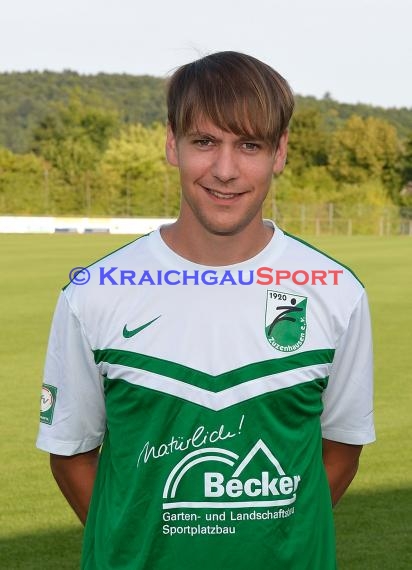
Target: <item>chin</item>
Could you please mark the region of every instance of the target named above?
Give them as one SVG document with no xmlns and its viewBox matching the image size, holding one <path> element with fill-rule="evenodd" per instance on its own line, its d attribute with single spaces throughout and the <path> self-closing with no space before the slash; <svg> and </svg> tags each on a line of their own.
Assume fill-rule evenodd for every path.
<svg viewBox="0 0 412 570">
<path fill-rule="evenodd" d="M 199 208 L 191 208 L 190 217 L 195 225 L 193 227 L 198 226 L 198 228 L 207 232 L 212 235 L 231 236 L 238 234 L 250 226 L 255 225 L 256 221 L 259 217 L 259 209 L 240 212 L 217 212 L 203 211 Z"/>
<path fill-rule="evenodd" d="M 232 236 L 237 234 L 241 232 L 244 228 L 248 226 L 248 221 L 230 222 L 222 222 L 220 223 L 216 221 L 207 221 L 203 220 L 202 223 L 203 228 L 211 234 L 215 235 L 228 236 Z"/>
</svg>

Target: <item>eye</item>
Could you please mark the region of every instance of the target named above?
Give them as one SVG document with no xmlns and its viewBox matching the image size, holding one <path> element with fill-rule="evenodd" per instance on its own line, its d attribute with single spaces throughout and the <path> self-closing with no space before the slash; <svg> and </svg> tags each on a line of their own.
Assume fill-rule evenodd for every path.
<svg viewBox="0 0 412 570">
<path fill-rule="evenodd" d="M 205 148 L 211 146 L 212 146 L 213 142 L 211 139 L 204 138 L 202 139 L 195 139 L 193 142 L 194 145 L 201 148 Z"/>
<path fill-rule="evenodd" d="M 242 148 L 248 151 L 256 151 L 260 149 L 261 147 L 261 145 L 255 142 L 243 142 L 242 144 Z"/>
</svg>

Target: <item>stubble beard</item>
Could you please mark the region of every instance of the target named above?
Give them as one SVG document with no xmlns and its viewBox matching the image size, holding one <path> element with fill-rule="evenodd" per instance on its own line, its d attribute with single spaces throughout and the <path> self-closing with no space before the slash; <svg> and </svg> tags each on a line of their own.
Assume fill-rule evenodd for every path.
<svg viewBox="0 0 412 570">
<path fill-rule="evenodd" d="M 218 222 L 218 215 L 214 220 L 212 216 L 205 214 L 203 210 L 195 205 L 185 200 L 187 206 L 190 210 L 193 217 L 200 226 L 210 234 L 218 236 L 233 236 L 238 234 L 244 230 L 257 216 L 262 219 L 263 200 L 253 208 L 251 207 L 243 213 L 242 217 L 232 220 Z"/>
</svg>

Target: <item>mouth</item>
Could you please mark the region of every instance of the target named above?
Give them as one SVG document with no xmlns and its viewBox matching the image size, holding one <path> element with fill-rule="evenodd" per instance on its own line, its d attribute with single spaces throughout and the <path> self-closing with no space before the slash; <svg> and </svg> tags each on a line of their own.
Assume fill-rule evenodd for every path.
<svg viewBox="0 0 412 570">
<path fill-rule="evenodd" d="M 230 201 L 228 200 L 233 200 L 241 196 L 244 193 L 225 193 L 221 192 L 202 186 L 203 189 L 210 195 L 219 200 Z"/>
</svg>

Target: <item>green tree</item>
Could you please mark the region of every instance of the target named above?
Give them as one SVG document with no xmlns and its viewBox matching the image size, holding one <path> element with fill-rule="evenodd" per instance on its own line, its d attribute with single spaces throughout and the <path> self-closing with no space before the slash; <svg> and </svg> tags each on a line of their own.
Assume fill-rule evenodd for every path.
<svg viewBox="0 0 412 570">
<path fill-rule="evenodd" d="M 402 160 L 402 184 L 412 183 L 412 132 L 405 143 L 403 159 Z"/>
<path fill-rule="evenodd" d="M 399 177 L 398 166 L 401 154 L 401 146 L 395 128 L 384 120 L 372 117 L 365 119 L 355 115 L 346 121 L 342 128 L 336 131 L 332 136 L 332 142 L 329 157 L 329 169 L 334 178 L 340 183 L 351 184 L 361 184 L 371 179 L 379 181 L 386 187 L 390 195 L 394 197 L 399 189 Z"/>
<path fill-rule="evenodd" d="M 73 97 L 67 105 L 60 103 L 56 104 L 51 113 L 43 119 L 35 130 L 33 149 L 36 153 L 44 157 L 53 167 L 59 171 L 63 181 L 70 189 L 69 203 L 74 205 L 74 212 L 88 214 L 92 213 L 92 192 L 97 180 L 100 161 L 111 137 L 118 127 L 118 117 L 114 111 L 83 105 L 78 97 Z"/>
<path fill-rule="evenodd" d="M 32 154 L 16 155 L 4 148 L 0 148 L 0 212 L 3 214 L 40 214 L 47 210 L 49 206 L 48 182 L 45 174 L 46 170 L 46 166 L 42 160 Z"/>
<path fill-rule="evenodd" d="M 402 186 L 399 198 L 400 203 L 402 206 L 402 212 L 405 217 L 412 218 L 412 132 L 405 143 L 401 169 Z"/>
<path fill-rule="evenodd" d="M 76 204 L 70 201 L 73 194 L 60 175 L 60 173 L 42 158 L 31 153 L 25 154 L 15 154 L 7 149 L 0 148 L 0 213 L 15 215 L 55 215 L 76 212 Z"/>
<path fill-rule="evenodd" d="M 113 213 L 125 215 L 150 216 L 173 216 L 177 214 L 179 206 L 179 186 L 177 170 L 167 165 L 164 148 L 166 132 L 165 126 L 156 123 L 149 128 L 139 124 L 124 128 L 116 138 L 111 139 L 102 160 L 101 167 L 101 175 L 105 183 L 106 191 L 110 194 Z M 108 201 L 102 192 L 101 199 Z"/>
<path fill-rule="evenodd" d="M 327 164 L 327 159 L 328 135 L 323 126 L 323 120 L 321 115 L 316 109 L 298 109 L 295 113 L 292 120 L 289 137 L 288 164 L 293 173 L 299 176 L 308 168 L 315 166 L 323 166 Z"/>
</svg>

